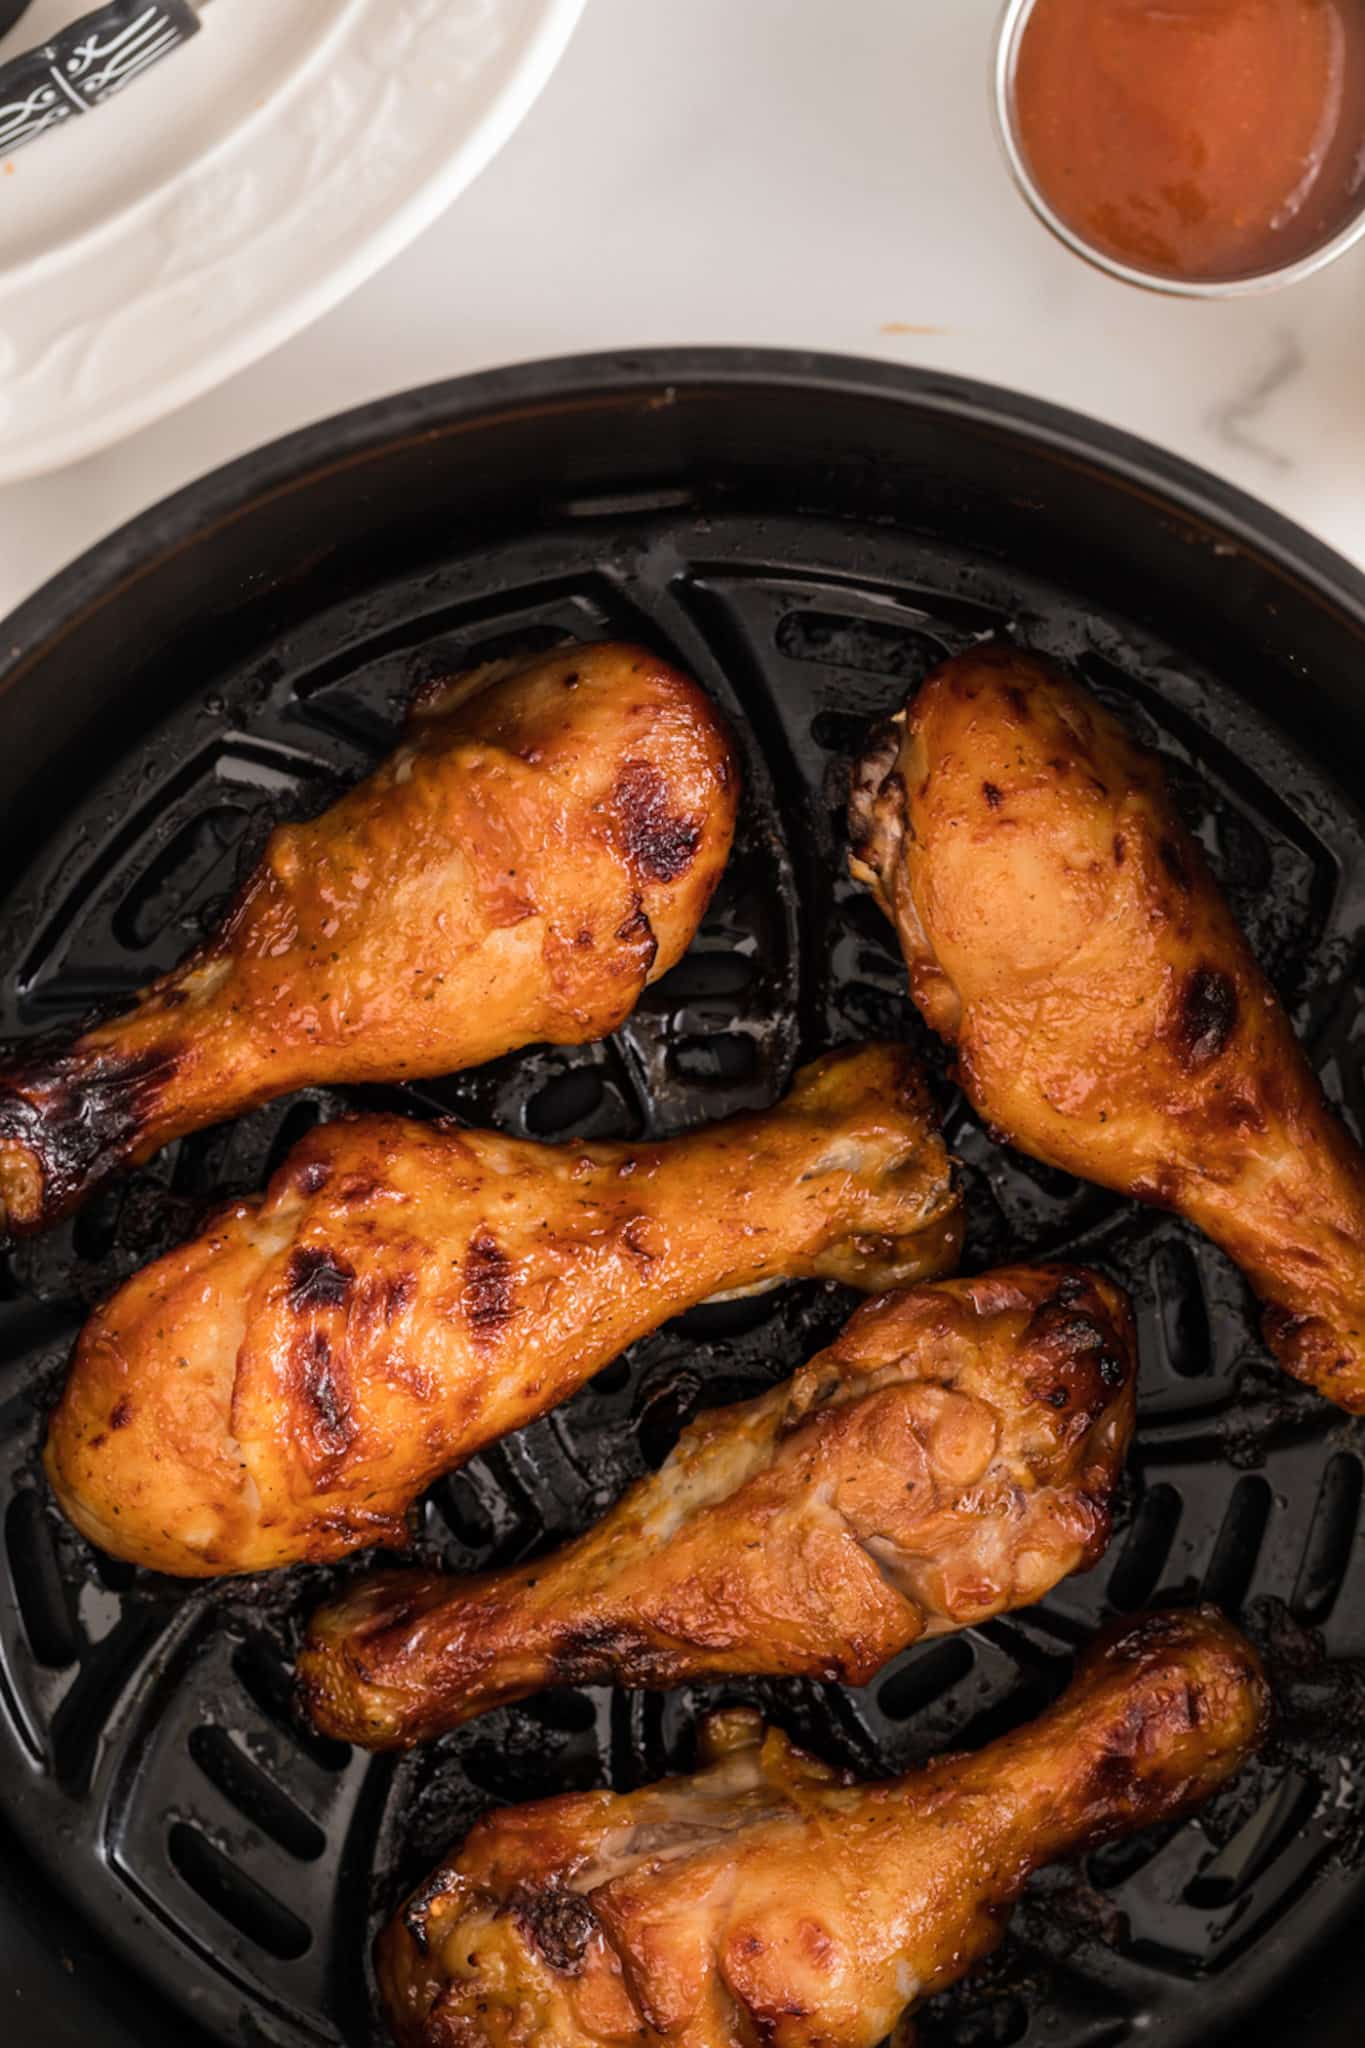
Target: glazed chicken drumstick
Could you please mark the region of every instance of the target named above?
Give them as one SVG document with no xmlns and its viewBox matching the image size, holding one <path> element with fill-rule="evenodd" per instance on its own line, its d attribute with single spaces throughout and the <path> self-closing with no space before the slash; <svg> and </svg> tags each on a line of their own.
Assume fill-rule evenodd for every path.
<svg viewBox="0 0 1365 2048">
<path fill-rule="evenodd" d="M 543 1145 L 389 1116 L 322 1125 L 296 1145 L 262 1197 L 233 1205 L 196 1240 L 136 1273 L 87 1323 L 47 1439 L 46 1466 L 61 1505 L 87 1536 L 118 1557 L 188 1577 L 250 1571 L 404 1539 L 406 1508 L 432 1479 L 559 1402 L 639 1336 L 707 1297 L 799 1276 L 833 1277 L 868 1291 L 952 1270 L 960 1243 L 959 1206 L 920 1072 L 907 1052 L 889 1046 L 829 1056 L 802 1071 L 784 1105 L 661 1143 Z"/>
<path fill-rule="evenodd" d="M 1266 1339 L 1287 1370 L 1350 1410 L 1365 1411 L 1365 1159 L 1329 1106 L 1281 1007 L 1172 804 L 1159 763 L 1079 686 L 1036 658 L 998 647 L 961 656 L 940 667 L 871 746 L 856 774 L 850 814 L 854 873 L 868 883 L 901 937 L 914 998 L 929 1024 L 956 1047 L 961 1085 L 996 1136 L 1059 1168 L 1187 1215 L 1242 1267 L 1263 1304 Z"/>
<path fill-rule="evenodd" d="M 782 1387 L 694 1421 L 660 1471 L 641 1482 L 599 1526 L 548 1560 L 473 1577 L 399 1570 L 365 1579 L 315 1616 L 299 1666 L 301 1696 L 322 1731 L 374 1749 L 407 1746 L 550 1683 L 615 1683 L 658 1688 L 725 1673 L 803 1673 L 859 1685 L 919 1637 L 971 1625 L 1041 1598 L 1063 1575 L 1096 1562 L 1109 1536 L 1111 1500 L 1132 1431 L 1136 1347 L 1129 1304 L 1109 1283 L 1076 1267 L 1021 1268 L 889 1294 L 860 1308 L 838 1340 Z"/>
<path fill-rule="evenodd" d="M 431 688 L 414 704 L 402 746 L 372 775 L 314 822 L 277 829 L 219 934 L 146 992 L 134 1010 L 90 1031 L 65 1051 L 18 1053 L 0 1071 L 0 1232 L 38 1229 L 74 1207 L 113 1170 L 143 1160 L 174 1138 L 308 1083 L 349 1083 L 446 1074 L 533 1042 L 577 1043 L 609 1034 L 689 945 L 730 852 L 739 787 L 734 753 L 715 709 L 693 682 L 637 647 L 605 645 L 571 648 L 530 663 L 497 662 Z"/>
<path fill-rule="evenodd" d="M 646 2039 L 680 2048 L 875 2048 L 905 2009 L 951 1984 L 997 1945 L 1027 1876 L 1043 1864 L 1192 1809 L 1241 1767 L 1263 1734 L 1269 1701 L 1254 1651 L 1219 1616 L 1207 1611 L 1147 1617 L 1095 1645 L 1060 1701 L 1036 1721 L 972 1755 L 954 1756 L 893 1781 L 860 1786 L 799 1752 L 748 1709 L 730 1710 L 703 1724 L 701 1771 L 623 1796 L 594 1791 L 504 1810 L 485 1818 L 389 1924 L 377 1945 L 378 1974 L 399 2048 L 597 2048 Z"/>
</svg>

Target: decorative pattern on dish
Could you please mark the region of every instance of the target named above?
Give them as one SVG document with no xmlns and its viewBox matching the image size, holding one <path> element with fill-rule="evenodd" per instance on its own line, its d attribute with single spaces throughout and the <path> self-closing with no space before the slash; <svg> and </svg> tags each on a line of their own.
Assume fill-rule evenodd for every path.
<svg viewBox="0 0 1365 2048">
<path fill-rule="evenodd" d="M 339 0 L 323 9 L 306 0 L 299 15 L 264 23 L 290 61 L 259 95 L 261 51 L 241 74 L 248 93 L 242 117 L 228 134 L 207 123 L 211 147 L 187 163 L 148 157 L 147 186 L 116 207 L 92 193 L 90 218 L 72 220 L 68 239 L 10 260 L 0 284 L 0 481 L 32 473 L 89 454 L 206 390 L 316 317 L 411 239 L 472 179 L 515 126 L 559 56 L 584 0 Z M 221 103 L 226 71 L 208 31 L 173 66 L 182 103 L 211 105 L 197 63 Z M 63 141 L 16 165 L 17 178 L 60 176 Z M 150 81 L 136 99 L 156 117 L 159 87 Z"/>
</svg>

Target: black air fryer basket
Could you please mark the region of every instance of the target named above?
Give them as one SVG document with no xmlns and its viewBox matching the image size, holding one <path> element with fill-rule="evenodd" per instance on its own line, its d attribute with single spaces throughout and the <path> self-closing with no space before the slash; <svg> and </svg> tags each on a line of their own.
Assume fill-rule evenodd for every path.
<svg viewBox="0 0 1365 2048">
<path fill-rule="evenodd" d="M 1122 2042 L 1359 2048 L 1365 1963 L 1351 1934 L 1365 1900 L 1365 1579 L 1361 1554 L 1362 1426 L 1289 1382 L 1267 1362 L 1240 1277 L 1191 1230 L 992 1146 L 944 1082 L 971 1213 L 968 1265 L 1063 1252 L 1096 1262 L 1134 1290 L 1143 1336 L 1142 1422 L 1110 1554 L 1034 1610 L 912 1650 L 865 1690 L 766 1681 L 653 1696 L 563 1689 L 489 1716 L 409 1759 L 373 1761 L 314 1735 L 292 1718 L 288 1678 L 301 1617 L 343 1574 L 324 1570 L 200 1587 L 152 1577 L 92 1552 L 55 1515 L 35 1460 L 44 1416 L 87 1304 L 186 1232 L 222 1194 L 254 1188 L 307 1126 L 351 1102 L 461 1117 L 538 1137 L 660 1134 L 777 1098 L 797 1061 L 837 1042 L 906 1035 L 946 1072 L 910 1005 L 892 933 L 844 871 L 843 795 L 859 737 L 946 653 L 1003 633 L 1066 660 L 1165 757 L 1178 797 L 1354 1129 L 1363 1119 L 1365 823 L 1350 796 L 1365 776 L 1365 580 L 1306 536 L 1211 479 L 1094 424 L 987 389 L 852 361 L 695 351 L 539 365 L 424 391 L 307 432 L 225 470 L 134 523 L 22 608 L 0 643 L 0 1033 L 64 1029 L 170 966 L 216 918 L 273 820 L 319 809 L 384 751 L 415 685 L 486 656 L 605 636 L 641 639 L 694 673 L 733 716 L 747 757 L 747 799 L 737 853 L 695 948 L 609 1044 L 525 1053 L 438 1084 L 299 1095 L 175 1146 L 64 1227 L 0 1261 L 0 1956 L 11 2041 L 80 2048 L 368 2048 L 384 2039 L 366 1959 L 379 1920 L 487 1804 L 598 1783 L 626 1788 L 687 1762 L 698 1709 L 717 1698 L 753 1698 L 813 1750 L 869 1774 L 990 1737 L 1033 1713 L 1064 1684 L 1074 1650 L 1105 1615 L 1206 1596 L 1240 1618 L 1266 1651 L 1282 1709 L 1271 1749 L 1197 1821 L 1156 1831 L 1035 1882 L 997 1959 L 923 2016 L 920 2048 L 1107 2048 Z M 421 1517 L 420 1550 L 462 1568 L 509 1561 L 582 1528 L 665 1453 L 696 1406 L 741 1397 L 788 1373 L 839 1328 L 849 1298 L 813 1283 L 692 1313 L 637 1346 L 573 1400 L 434 1488 Z"/>
</svg>

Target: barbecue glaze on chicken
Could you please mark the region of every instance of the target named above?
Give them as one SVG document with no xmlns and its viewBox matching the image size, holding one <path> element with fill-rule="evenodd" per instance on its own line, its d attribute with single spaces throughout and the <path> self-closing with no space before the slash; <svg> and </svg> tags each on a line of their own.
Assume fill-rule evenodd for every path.
<svg viewBox="0 0 1365 2048">
<path fill-rule="evenodd" d="M 38 1229 L 78 1205 L 106 1176 L 184 1134 L 306 1084 L 381 1081 L 451 1073 L 533 1042 L 578 1043 L 611 1033 L 630 1013 L 645 986 L 679 960 L 696 931 L 731 848 L 738 796 L 737 761 L 716 709 L 690 680 L 637 647 L 575 646 L 531 663 L 497 662 L 431 688 L 414 704 L 402 745 L 379 769 L 314 822 L 278 828 L 218 934 L 147 991 L 134 1010 L 90 1031 L 63 1052 L 17 1050 L 0 1070 L 0 1232 Z"/>
<path fill-rule="evenodd" d="M 299 1664 L 302 1699 L 324 1732 L 375 1749 L 410 1745 L 553 1682 L 659 1687 L 730 1673 L 808 1674 L 859 1685 L 920 1636 L 947 1632 L 1036 1601 L 1067 1573 L 1096 1563 L 1109 1537 L 1110 1504 L 1132 1431 L 1136 1357 L 1131 1309 L 1115 1287 L 1083 1269 L 1027 1266 L 886 1295 L 860 1308 L 839 1338 L 783 1386 L 694 1420 L 661 1470 L 641 1482 L 597 1527 L 555 1555 L 510 1570 L 462 1577 L 407 1570 L 365 1578 L 315 1617 Z"/>
<path fill-rule="evenodd" d="M 956 1046 L 962 1087 L 997 1136 L 1051 1165 L 1187 1215 L 1240 1265 L 1263 1303 L 1266 1340 L 1288 1370 L 1346 1408 L 1365 1412 L 1365 1158 L 1330 1108 L 1279 1004 L 1172 804 L 1160 764 L 1078 685 L 1029 655 L 997 647 L 960 656 L 940 668 L 872 744 L 856 775 L 850 815 L 854 873 L 868 884 L 900 935 L 915 1001 L 932 1027 Z"/>
<path fill-rule="evenodd" d="M 388 1925 L 377 1946 L 378 1974 L 399 2048 L 607 2048 L 647 2040 L 678 2048 L 874 2048 L 906 2008 L 952 1983 L 997 1945 L 1025 1878 L 1040 1865 L 1192 1809 L 1237 1770 L 1263 1736 L 1269 1698 L 1253 1649 L 1209 1610 L 1147 1617 L 1095 1645 L 1060 1701 L 1036 1721 L 972 1755 L 951 1757 L 891 1782 L 857 1785 L 801 1753 L 747 1709 L 732 1710 L 703 1724 L 700 1772 L 623 1796 L 593 1791 L 503 1810 L 485 1818 Z"/>
<path fill-rule="evenodd" d="M 82 1531 L 111 1554 L 168 1572 L 199 1577 L 337 1557 L 360 1546 L 404 1541 L 406 1508 L 432 1479 L 559 1402 L 643 1333 L 705 1298 L 797 1276 L 832 1277 L 869 1291 L 950 1271 L 960 1246 L 959 1205 L 922 1076 L 908 1052 L 889 1046 L 830 1055 L 802 1071 L 784 1105 L 658 1144 L 540 1144 L 387 1116 L 329 1123 L 301 1140 L 260 1197 L 232 1205 L 197 1239 L 136 1273 L 87 1323 L 49 1433 L 45 1462 L 60 1504 Z"/>
</svg>

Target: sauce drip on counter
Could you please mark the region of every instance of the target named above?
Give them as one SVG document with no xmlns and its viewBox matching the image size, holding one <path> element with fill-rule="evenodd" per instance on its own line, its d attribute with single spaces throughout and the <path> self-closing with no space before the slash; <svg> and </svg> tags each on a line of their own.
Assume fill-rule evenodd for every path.
<svg viewBox="0 0 1365 2048">
<path fill-rule="evenodd" d="M 1137 269 L 1186 280 L 1226 280 L 1277 268 L 1313 251 L 1349 221 L 1365 188 L 1365 0 L 1037 0 L 1019 41 L 1014 82 L 1016 135 L 1039 189 L 1063 221 L 1091 245 Z"/>
</svg>

